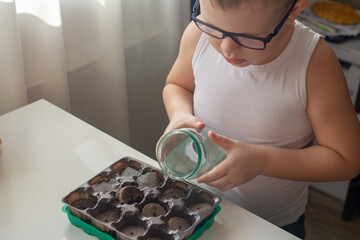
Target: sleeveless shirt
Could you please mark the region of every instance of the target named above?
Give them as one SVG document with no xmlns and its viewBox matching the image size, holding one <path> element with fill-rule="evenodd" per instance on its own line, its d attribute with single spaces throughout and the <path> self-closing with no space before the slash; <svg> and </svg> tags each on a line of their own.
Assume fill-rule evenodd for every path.
<svg viewBox="0 0 360 240">
<path fill-rule="evenodd" d="M 192 60 L 192 64 L 195 80 L 195 87 L 193 99 L 194 114 L 205 123 L 206 127 L 222 135 L 251 144 L 258 144 L 293 149 L 299 149 L 310 143 L 314 136 L 306 111 L 306 76 L 308 64 L 312 54 L 318 42 L 320 36 L 296 20 L 294 32 L 287 46 L 279 56 L 270 62 L 262 65 L 252 65 L 245 67 L 236 67 L 227 62 L 209 43 L 205 34 L 201 35 Z M 307 200 L 308 183 L 274 178 L 260 175 L 248 182 L 225 192 L 221 192 L 204 184 L 201 185 L 216 192 L 231 201 L 278 226 L 283 226 L 294 222 L 304 213 Z"/>
</svg>

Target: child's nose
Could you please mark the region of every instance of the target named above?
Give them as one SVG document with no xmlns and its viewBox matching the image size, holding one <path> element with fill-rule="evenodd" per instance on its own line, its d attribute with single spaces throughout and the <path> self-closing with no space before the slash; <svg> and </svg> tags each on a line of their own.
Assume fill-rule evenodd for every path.
<svg viewBox="0 0 360 240">
<path fill-rule="evenodd" d="M 239 45 L 235 42 L 234 41 L 231 37 L 226 36 L 222 41 L 220 46 L 224 53 L 226 53 L 230 54 L 234 50 L 242 46 Z"/>
</svg>

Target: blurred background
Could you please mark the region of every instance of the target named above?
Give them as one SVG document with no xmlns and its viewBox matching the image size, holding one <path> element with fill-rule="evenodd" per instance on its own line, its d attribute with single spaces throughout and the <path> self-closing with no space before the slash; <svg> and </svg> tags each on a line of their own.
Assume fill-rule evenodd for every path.
<svg viewBox="0 0 360 240">
<path fill-rule="evenodd" d="M 43 98 L 145 154 L 154 157 L 155 144 L 165 128 L 168 121 L 162 101 L 162 90 L 167 75 L 177 55 L 181 35 L 190 20 L 190 1 L 176 0 L 120 0 L 0 0 L 0 115 Z"/>
</svg>

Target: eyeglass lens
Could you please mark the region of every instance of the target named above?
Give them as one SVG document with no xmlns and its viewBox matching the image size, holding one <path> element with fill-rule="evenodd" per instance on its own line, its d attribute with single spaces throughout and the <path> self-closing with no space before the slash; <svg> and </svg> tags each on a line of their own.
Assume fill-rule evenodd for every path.
<svg viewBox="0 0 360 240">
<path fill-rule="evenodd" d="M 237 43 L 245 47 L 251 48 L 254 49 L 263 49 L 264 47 L 264 42 L 260 40 L 250 38 L 239 36 L 235 36 L 231 35 L 231 38 Z M 223 32 L 220 31 L 210 27 L 206 25 L 196 21 L 195 24 L 196 22 L 197 27 L 205 33 L 215 38 L 219 39 L 223 39 L 225 37 L 224 36 Z"/>
</svg>

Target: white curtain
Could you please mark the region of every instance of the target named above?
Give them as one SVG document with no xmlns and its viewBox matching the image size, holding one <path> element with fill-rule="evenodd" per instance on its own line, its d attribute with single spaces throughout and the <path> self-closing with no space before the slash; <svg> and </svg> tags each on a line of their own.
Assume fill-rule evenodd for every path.
<svg viewBox="0 0 360 240">
<path fill-rule="evenodd" d="M 168 72 L 177 54 L 181 33 L 189 22 L 190 4 L 187 0 L 17 0 L 0 0 L 0 115 L 43 98 L 124 142 L 150 155 L 152 154 L 154 145 L 165 126 L 167 121 L 161 100 L 161 92 Z"/>
</svg>

